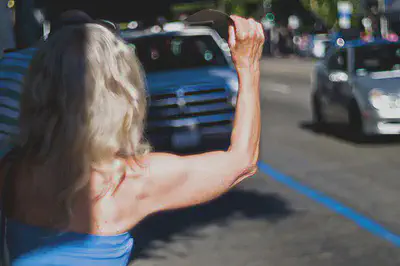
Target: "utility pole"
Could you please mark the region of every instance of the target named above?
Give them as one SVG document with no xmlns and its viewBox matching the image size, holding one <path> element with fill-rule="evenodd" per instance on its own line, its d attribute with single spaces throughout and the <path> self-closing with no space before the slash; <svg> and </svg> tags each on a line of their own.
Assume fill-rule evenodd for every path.
<svg viewBox="0 0 400 266">
<path fill-rule="evenodd" d="M 273 11 L 273 0 L 264 0 L 262 1 L 263 9 L 263 16 L 261 20 L 262 25 L 263 25 L 265 37 L 264 52 L 272 57 L 277 47 L 277 39 L 279 35 L 275 28 L 275 15 Z"/>
</svg>

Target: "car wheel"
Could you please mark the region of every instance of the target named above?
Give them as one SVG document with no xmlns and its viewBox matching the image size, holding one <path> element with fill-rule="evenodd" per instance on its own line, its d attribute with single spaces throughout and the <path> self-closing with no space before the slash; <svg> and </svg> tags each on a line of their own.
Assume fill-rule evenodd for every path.
<svg viewBox="0 0 400 266">
<path fill-rule="evenodd" d="M 365 135 L 363 128 L 363 122 L 361 112 L 359 108 L 358 103 L 353 99 L 350 104 L 348 112 L 349 120 L 348 118 L 349 123 L 348 126 L 351 133 L 360 140 L 364 139 Z"/>
<path fill-rule="evenodd" d="M 327 125 L 326 124 L 326 120 L 323 113 L 322 108 L 321 100 L 317 93 L 314 93 L 313 97 L 312 98 L 312 121 L 314 125 L 319 127 Z"/>
</svg>

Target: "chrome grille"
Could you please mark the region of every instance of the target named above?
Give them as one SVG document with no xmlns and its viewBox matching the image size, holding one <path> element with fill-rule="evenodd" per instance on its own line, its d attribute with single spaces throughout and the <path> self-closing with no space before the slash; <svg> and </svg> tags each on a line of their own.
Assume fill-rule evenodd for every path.
<svg viewBox="0 0 400 266">
<path fill-rule="evenodd" d="M 234 108 L 230 102 L 230 94 L 224 87 L 194 87 L 177 88 L 177 90 L 159 94 L 151 94 L 150 101 L 147 126 L 149 132 L 157 130 L 165 130 L 182 127 L 186 125 L 185 121 L 196 118 L 200 127 L 208 127 L 221 124 L 230 123 L 233 118 Z"/>
</svg>

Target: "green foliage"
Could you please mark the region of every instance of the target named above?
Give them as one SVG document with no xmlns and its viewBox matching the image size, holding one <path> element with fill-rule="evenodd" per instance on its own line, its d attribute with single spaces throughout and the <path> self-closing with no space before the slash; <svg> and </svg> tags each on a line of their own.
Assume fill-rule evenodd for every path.
<svg viewBox="0 0 400 266">
<path fill-rule="evenodd" d="M 337 3 L 342 0 L 300 0 L 305 7 L 307 9 L 313 12 L 325 21 L 329 27 L 335 27 L 337 24 Z M 218 4 L 226 7 L 226 11 L 232 14 L 235 14 L 243 16 L 249 16 L 255 10 L 248 10 L 248 4 L 255 3 L 261 5 L 263 0 L 217 0 Z M 196 2 L 194 3 L 182 4 L 175 6 L 174 11 L 177 12 L 187 11 L 205 8 L 216 8 L 217 6 L 211 2 Z M 355 14 L 352 19 L 353 24 L 357 22 L 358 16 L 357 14 L 361 14 L 360 5 L 361 0 L 347 0 L 352 2 L 354 9 L 353 13 Z M 272 6 L 280 0 L 271 0 Z"/>
<path fill-rule="evenodd" d="M 337 3 L 341 0 L 301 0 L 304 6 L 310 10 L 314 12 L 321 18 L 325 20 L 328 25 L 332 27 L 336 25 L 337 23 Z M 353 22 L 357 21 L 356 20 L 355 18 L 360 12 L 360 0 L 349 0 L 353 5 L 353 14 L 355 14 L 355 16 L 353 16 Z"/>
<path fill-rule="evenodd" d="M 261 0 L 217 0 L 218 4 L 220 5 L 224 5 L 229 13 L 238 15 L 243 16 L 248 16 L 251 11 L 252 10 L 247 10 L 247 4 L 258 4 L 263 3 L 259 1 Z M 182 4 L 178 4 L 173 6 L 173 12 L 175 13 L 192 11 L 193 10 L 197 10 L 205 8 L 214 8 L 218 7 L 212 1 L 208 2 L 200 1 L 198 2 L 188 3 Z M 275 1 L 277 0 L 272 0 Z"/>
<path fill-rule="evenodd" d="M 258 3 L 260 3 L 260 0 L 220 0 L 226 5 L 224 6 L 229 7 L 229 13 L 238 15 L 243 16 L 249 16 L 251 11 L 252 10 L 247 10 L 247 4 Z"/>
<path fill-rule="evenodd" d="M 185 12 L 193 10 L 203 9 L 208 8 L 214 8 L 214 6 L 212 3 L 204 2 L 195 2 L 193 3 L 189 3 L 177 4 L 172 7 L 172 11 L 177 13 L 181 12 Z"/>
<path fill-rule="evenodd" d="M 337 3 L 341 0 L 300 0 L 305 7 L 307 9 L 315 13 L 326 22 L 329 27 L 334 27 L 337 23 Z M 230 5 L 232 8 L 231 12 L 235 14 L 242 15 L 249 15 L 250 10 L 246 10 L 246 3 L 262 3 L 262 0 L 222 0 L 226 5 Z M 358 15 L 357 14 L 361 13 L 360 6 L 361 0 L 348 0 L 353 4 L 354 14 L 355 14 L 352 19 L 352 24 L 356 23 Z M 272 6 L 280 0 L 271 0 Z"/>
</svg>

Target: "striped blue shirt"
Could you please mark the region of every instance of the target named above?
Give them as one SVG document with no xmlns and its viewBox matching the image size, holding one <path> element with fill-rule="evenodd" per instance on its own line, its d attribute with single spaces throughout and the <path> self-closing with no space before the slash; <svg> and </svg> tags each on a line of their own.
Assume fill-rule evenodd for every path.
<svg viewBox="0 0 400 266">
<path fill-rule="evenodd" d="M 34 47 L 6 54 L 0 60 L 0 158 L 7 152 L 10 145 L 10 138 L 19 133 L 18 122 L 20 101 L 24 77 L 27 73 L 32 58 L 36 51 Z"/>
</svg>

